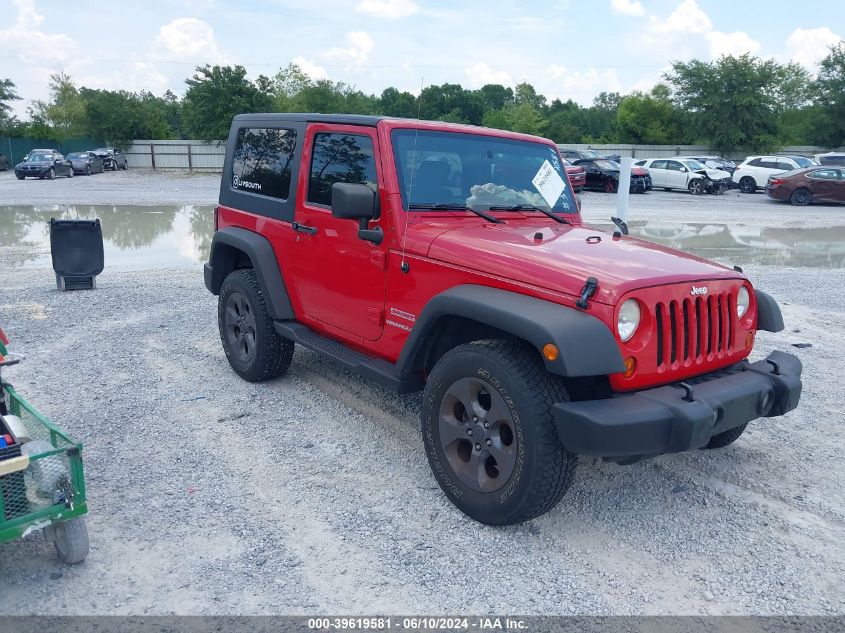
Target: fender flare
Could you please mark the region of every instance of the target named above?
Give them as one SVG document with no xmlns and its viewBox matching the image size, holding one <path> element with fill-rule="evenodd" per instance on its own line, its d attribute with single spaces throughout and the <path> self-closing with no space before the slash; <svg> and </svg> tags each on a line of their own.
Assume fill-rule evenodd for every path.
<svg viewBox="0 0 845 633">
<path fill-rule="evenodd" d="M 205 286 L 215 295 L 219 294 L 222 284 L 228 274 L 240 267 L 236 260 L 236 251 L 241 252 L 249 259 L 254 270 L 272 318 L 279 320 L 288 320 L 296 318 L 281 273 L 279 264 L 272 246 L 268 240 L 260 234 L 238 227 L 226 227 L 215 232 L 210 250 L 209 263 L 205 265 Z"/>
<path fill-rule="evenodd" d="M 544 344 L 553 343 L 561 351 L 555 361 L 544 360 L 548 371 L 567 377 L 598 376 L 625 371 L 623 359 L 614 335 L 601 320 L 584 312 L 541 299 L 499 289 L 476 285 L 461 285 L 449 289 L 433 297 L 426 305 L 414 325 L 397 362 L 399 376 L 407 376 L 420 368 L 427 350 L 437 336 L 438 322 L 445 317 L 463 317 L 498 329 L 530 342 L 540 354 Z"/>
<path fill-rule="evenodd" d="M 757 329 L 773 332 L 780 332 L 785 328 L 780 308 L 776 301 L 768 294 L 760 290 L 754 289 L 758 312 L 757 321 Z"/>
</svg>

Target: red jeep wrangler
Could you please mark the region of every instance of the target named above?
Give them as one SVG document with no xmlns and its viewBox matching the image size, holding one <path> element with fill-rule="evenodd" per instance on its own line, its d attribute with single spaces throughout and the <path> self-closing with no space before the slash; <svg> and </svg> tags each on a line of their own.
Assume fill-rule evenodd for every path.
<svg viewBox="0 0 845 633">
<path fill-rule="evenodd" d="M 511 524 L 551 510 L 571 484 L 578 455 L 600 456 L 623 464 L 669 452 L 723 447 L 735 441 L 752 419 L 782 415 L 798 406 L 801 365 L 796 357 L 779 351 L 756 363 L 747 362 L 757 330 L 779 331 L 784 327 L 779 307 L 769 295 L 754 289 L 740 271 L 621 234 L 608 234 L 583 225 L 558 149 L 547 139 L 478 127 L 352 115 L 255 114 L 235 116 L 230 133 L 205 284 L 219 298 L 218 319 L 223 348 L 234 371 L 249 382 L 282 376 L 291 362 L 295 342 L 327 356 L 400 393 L 424 389 L 421 418 L 423 442 L 434 476 L 450 500 L 467 515 L 488 524 Z"/>
</svg>

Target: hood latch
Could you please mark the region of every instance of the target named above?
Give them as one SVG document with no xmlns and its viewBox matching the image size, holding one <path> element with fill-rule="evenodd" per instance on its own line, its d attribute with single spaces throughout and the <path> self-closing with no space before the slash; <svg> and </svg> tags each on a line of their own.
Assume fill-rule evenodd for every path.
<svg viewBox="0 0 845 633">
<path fill-rule="evenodd" d="M 577 307 L 583 309 L 587 309 L 588 305 L 588 299 L 594 295 L 597 289 L 598 283 L 598 279 L 595 277 L 589 277 L 586 281 L 581 293 L 580 298 L 575 302 Z"/>
</svg>

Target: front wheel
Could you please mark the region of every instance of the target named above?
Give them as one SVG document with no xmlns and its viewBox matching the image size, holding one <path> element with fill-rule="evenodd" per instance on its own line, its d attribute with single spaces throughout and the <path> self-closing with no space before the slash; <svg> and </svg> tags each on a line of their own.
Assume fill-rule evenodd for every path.
<svg viewBox="0 0 845 633">
<path fill-rule="evenodd" d="M 275 329 L 254 270 L 244 269 L 231 272 L 223 282 L 218 300 L 218 325 L 224 351 L 233 370 L 242 378 L 251 382 L 261 382 L 283 375 L 291 364 L 295 343 L 280 336 Z"/>
<path fill-rule="evenodd" d="M 704 186 L 702 180 L 698 179 L 694 179 L 689 183 L 688 188 L 689 192 L 693 195 L 701 195 L 704 191 Z"/>
<path fill-rule="evenodd" d="M 24 180 L 25 178 L 25 176 L 16 174 L 16 178 L 19 180 Z"/>
<path fill-rule="evenodd" d="M 790 199 L 791 204 L 795 206 L 805 206 L 809 205 L 812 200 L 812 196 L 811 192 L 806 189 L 797 189 L 791 194 Z"/>
<path fill-rule="evenodd" d="M 55 524 L 52 528 L 53 539 L 58 558 L 66 564 L 74 564 L 84 561 L 89 551 L 89 538 L 86 523 L 84 517 L 78 517 L 71 520 Z"/>
<path fill-rule="evenodd" d="M 431 469 L 441 488 L 455 506 L 473 519 L 490 525 L 504 525 L 522 522 L 543 514 L 555 506 L 571 485 L 578 459 L 560 444 L 550 407 L 555 403 L 568 400 L 568 394 L 561 380 L 547 371 L 538 351 L 519 341 L 487 340 L 460 345 L 447 352 L 432 369 L 424 391 L 421 420 L 423 441 Z"/>
<path fill-rule="evenodd" d="M 610 193 L 616 193 L 618 186 L 618 182 L 612 178 L 608 178 L 605 182 L 605 192 Z"/>
<path fill-rule="evenodd" d="M 67 175 L 68 178 L 72 178 L 74 176 L 74 172 L 73 169 L 70 169 Z"/>
<path fill-rule="evenodd" d="M 741 192 L 746 194 L 755 193 L 757 188 L 755 180 L 751 176 L 742 177 L 739 183 L 739 188 Z"/>
<path fill-rule="evenodd" d="M 55 170 L 56 169 L 52 168 L 48 171 L 47 175 L 47 179 L 52 180 L 55 178 Z"/>
</svg>

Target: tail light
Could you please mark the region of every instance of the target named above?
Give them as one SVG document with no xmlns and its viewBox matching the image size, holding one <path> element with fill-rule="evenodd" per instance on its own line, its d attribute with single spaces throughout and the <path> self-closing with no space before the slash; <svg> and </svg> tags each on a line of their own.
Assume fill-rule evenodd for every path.
<svg viewBox="0 0 845 633">
<path fill-rule="evenodd" d="M 779 178 L 769 179 L 768 183 L 771 185 L 777 186 L 785 184 L 785 180 Z"/>
<path fill-rule="evenodd" d="M 219 221 L 219 207 L 215 207 L 214 214 L 214 229 L 215 233 L 218 229 Z"/>
</svg>

